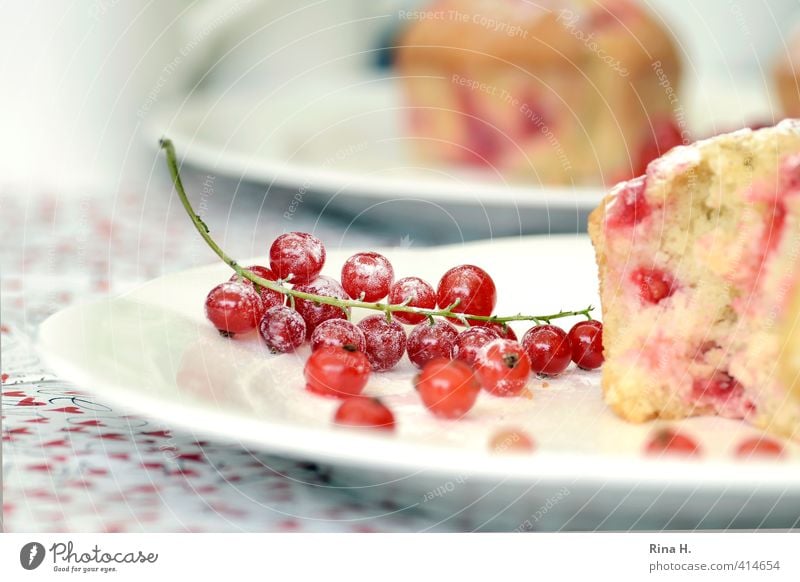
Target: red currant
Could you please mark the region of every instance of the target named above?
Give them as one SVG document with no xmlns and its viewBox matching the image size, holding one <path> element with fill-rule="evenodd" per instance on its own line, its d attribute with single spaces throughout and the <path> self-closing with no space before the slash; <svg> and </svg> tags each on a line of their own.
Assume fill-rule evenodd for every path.
<svg viewBox="0 0 800 582">
<path fill-rule="evenodd" d="M 602 339 L 602 323 L 595 320 L 577 322 L 569 331 L 568 336 L 572 349 L 572 361 L 576 363 L 580 368 L 588 370 L 599 368 L 604 361 Z"/>
<path fill-rule="evenodd" d="M 454 359 L 460 360 L 469 365 L 473 365 L 481 348 L 490 342 L 499 338 L 498 334 L 492 329 L 488 327 L 481 327 L 473 326 L 459 333 L 453 343 L 450 356 Z"/>
<path fill-rule="evenodd" d="M 631 280 L 637 287 L 640 298 L 646 303 L 657 304 L 662 300 L 672 295 L 675 289 L 675 284 L 672 278 L 663 271 L 656 268 L 641 268 L 631 272 Z"/>
<path fill-rule="evenodd" d="M 487 344 L 480 350 L 475 365 L 475 375 L 482 387 L 492 394 L 499 396 L 515 396 L 520 394 L 527 384 L 531 371 L 529 358 L 522 346 L 512 340 L 496 339 Z"/>
<path fill-rule="evenodd" d="M 528 453 L 535 450 L 535 445 L 531 437 L 524 431 L 517 429 L 506 429 L 497 432 L 490 438 L 489 445 L 489 449 L 494 453 Z"/>
<path fill-rule="evenodd" d="M 339 406 L 334 417 L 334 424 L 355 427 L 363 427 L 391 431 L 395 430 L 395 419 L 392 411 L 377 398 L 360 396 L 346 398 Z"/>
<path fill-rule="evenodd" d="M 727 373 L 722 371 L 716 371 L 709 379 L 697 379 L 693 382 L 692 393 L 696 400 L 711 401 L 726 401 L 731 398 L 739 398 L 744 392 L 744 386 Z"/>
<path fill-rule="evenodd" d="M 306 337 L 306 324 L 302 317 L 294 310 L 285 306 L 276 306 L 266 311 L 259 323 L 259 331 L 262 338 L 273 352 L 282 353 L 293 351 L 303 343 Z"/>
<path fill-rule="evenodd" d="M 646 444 L 645 451 L 647 455 L 654 455 L 673 454 L 690 456 L 699 455 L 701 451 L 699 447 L 694 440 L 672 429 L 662 429 L 654 434 L 650 441 Z"/>
<path fill-rule="evenodd" d="M 332 319 L 347 319 L 347 313 L 340 307 L 297 298 L 294 306 L 306 322 L 307 328 L 306 332 L 309 339 L 318 325 L 325 321 Z M 325 276 L 320 276 L 310 283 L 303 285 L 295 286 L 294 290 L 306 293 L 345 300 L 349 298 L 339 282 L 332 278 Z"/>
<path fill-rule="evenodd" d="M 338 347 L 348 345 L 352 345 L 359 351 L 364 352 L 366 348 L 365 338 L 363 333 L 360 328 L 351 322 L 343 319 L 331 319 L 321 323 L 314 331 L 311 336 L 311 346 L 313 351 L 325 346 L 332 347 Z"/>
<path fill-rule="evenodd" d="M 394 270 L 388 259 L 382 255 L 374 252 L 363 252 L 351 256 L 345 263 L 342 269 L 341 279 L 343 288 L 352 298 L 359 299 L 363 296 L 363 301 L 374 302 L 386 297 L 394 278 Z"/>
<path fill-rule="evenodd" d="M 205 300 L 205 308 L 206 316 L 217 329 L 225 336 L 249 332 L 256 328 L 263 309 L 263 305 L 259 296 L 251 285 L 247 285 L 239 281 L 227 281 L 212 289 Z"/>
<path fill-rule="evenodd" d="M 425 406 L 437 417 L 453 419 L 462 417 L 473 407 L 477 399 L 480 387 L 470 367 L 460 361 L 438 358 L 427 363 L 415 379 L 415 386 Z"/>
<path fill-rule="evenodd" d="M 307 390 L 320 395 L 343 398 L 360 394 L 366 385 L 371 371 L 371 367 L 365 355 L 349 346 L 342 347 L 325 347 L 313 352 L 306 363 L 304 372 Z"/>
<path fill-rule="evenodd" d="M 415 277 L 407 277 L 397 281 L 391 286 L 388 298 L 388 302 L 393 305 L 397 305 L 408 301 L 407 306 L 425 309 L 434 309 L 436 305 L 436 295 L 431 285 L 419 278 Z M 417 314 L 400 312 L 396 312 L 392 315 L 397 321 L 407 324 L 417 324 L 422 322 L 427 316 Z"/>
<path fill-rule="evenodd" d="M 421 368 L 429 361 L 435 358 L 449 358 L 453 344 L 458 332 L 454 326 L 443 320 L 438 320 L 433 324 L 426 322 L 418 324 L 411 332 L 408 337 L 407 346 L 408 357 L 415 366 Z"/>
<path fill-rule="evenodd" d="M 472 265 L 462 265 L 453 268 L 446 272 L 439 282 L 437 293 L 437 303 L 440 308 L 445 309 L 459 299 L 459 304 L 452 310 L 456 313 L 466 313 L 483 316 L 488 316 L 492 313 L 497 301 L 496 287 L 491 277 L 484 270 Z M 458 322 L 457 318 L 452 320 Z"/>
<path fill-rule="evenodd" d="M 363 319 L 358 325 L 364 334 L 366 342 L 366 348 L 365 352 L 372 367 L 375 371 L 385 371 L 394 367 L 401 359 L 406 349 L 407 339 L 403 327 L 395 321 L 389 322 L 383 314 L 376 314 Z"/>
<path fill-rule="evenodd" d="M 566 333 L 561 329 L 552 325 L 542 325 L 531 328 L 523 337 L 522 344 L 530 360 L 531 369 L 537 374 L 549 376 L 558 375 L 568 367 L 572 356 L 572 347 Z"/>
<path fill-rule="evenodd" d="M 326 253 L 324 246 L 319 239 L 310 234 L 301 232 L 291 232 L 280 236 L 272 243 L 269 254 L 271 270 L 281 279 L 286 280 L 291 276 L 291 283 L 298 285 L 306 284 L 317 278 L 325 263 Z"/>
<path fill-rule="evenodd" d="M 766 437 L 752 437 L 741 442 L 736 449 L 736 456 L 740 458 L 748 459 L 752 457 L 761 458 L 779 458 L 784 456 L 784 447 L 778 442 Z"/>
<path fill-rule="evenodd" d="M 610 204 L 606 208 L 606 222 L 609 227 L 618 228 L 633 226 L 648 216 L 651 211 L 650 207 L 645 198 L 646 182 L 646 176 L 641 176 L 619 186 L 620 190 Z"/>
<path fill-rule="evenodd" d="M 282 293 L 261 286 L 260 293 L 264 311 L 274 307 L 283 305 L 285 297 Z M 278 278 L 271 270 L 266 267 L 256 265 L 245 268 L 249 271 L 261 278 L 275 282 Z M 243 283 L 250 285 L 255 285 L 247 279 L 241 278 L 237 273 L 231 277 L 230 281 L 242 280 Z"/>
<path fill-rule="evenodd" d="M 477 326 L 492 330 L 500 337 L 504 339 L 508 339 L 518 341 L 517 335 L 511 327 L 506 324 L 496 322 L 478 321 L 473 324 Z"/>
</svg>

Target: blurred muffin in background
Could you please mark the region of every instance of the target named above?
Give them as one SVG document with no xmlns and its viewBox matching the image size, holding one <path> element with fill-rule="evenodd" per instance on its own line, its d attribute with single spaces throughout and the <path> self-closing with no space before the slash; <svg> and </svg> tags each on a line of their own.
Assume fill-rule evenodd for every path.
<svg viewBox="0 0 800 582">
<path fill-rule="evenodd" d="M 509 178 L 542 183 L 567 184 L 612 183 L 642 173 L 649 161 L 684 140 L 682 111 L 678 97 L 681 68 L 673 38 L 665 28 L 635 0 L 548 0 L 531 3 L 521 0 L 440 0 L 423 11 L 408 11 L 400 16 L 409 21 L 397 52 L 397 63 L 403 78 L 409 122 L 417 153 L 423 160 L 493 167 Z"/>
<path fill-rule="evenodd" d="M 786 117 L 796 118 L 800 117 L 800 65 L 800 27 L 795 27 L 788 40 L 788 48 L 780 54 L 774 69 L 774 78 L 778 96 L 783 112 Z"/>
</svg>

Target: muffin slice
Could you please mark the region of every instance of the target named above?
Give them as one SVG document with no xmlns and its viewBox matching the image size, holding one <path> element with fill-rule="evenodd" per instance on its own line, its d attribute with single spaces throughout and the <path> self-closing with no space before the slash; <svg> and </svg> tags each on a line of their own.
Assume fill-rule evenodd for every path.
<svg viewBox="0 0 800 582">
<path fill-rule="evenodd" d="M 800 393 L 792 376 L 791 361 L 799 371 L 800 323 L 797 319 L 800 289 L 800 121 L 788 120 L 775 127 L 755 131 L 744 130 L 676 148 L 650 164 L 645 175 L 616 186 L 590 218 L 589 229 L 598 261 L 604 324 L 604 350 L 603 388 L 606 401 L 618 414 L 632 421 L 709 414 L 743 419 L 774 432 L 795 438 L 800 436 Z"/>
</svg>

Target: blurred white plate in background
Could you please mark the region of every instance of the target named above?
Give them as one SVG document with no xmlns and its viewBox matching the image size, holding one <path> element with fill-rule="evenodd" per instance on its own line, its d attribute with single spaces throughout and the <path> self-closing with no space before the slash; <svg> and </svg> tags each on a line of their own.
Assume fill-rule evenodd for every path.
<svg viewBox="0 0 800 582">
<path fill-rule="evenodd" d="M 702 461 L 645 458 L 641 451 L 658 423 L 629 424 L 608 411 L 601 398 L 598 372 L 582 372 L 573 366 L 562 376 L 547 382 L 531 379 L 532 399 L 492 397 L 484 393 L 465 420 L 450 422 L 435 420 L 421 404 L 411 384 L 415 371 L 406 358 L 394 372 L 373 375 L 366 393 L 383 396 L 396 415 L 399 429 L 392 438 L 330 426 L 337 402 L 307 394 L 301 374 L 308 347 L 295 354 L 270 356 L 257 337 L 222 339 L 203 316 L 203 301 L 209 289 L 229 276 L 229 269 L 219 264 L 159 278 L 124 296 L 92 304 L 71 307 L 49 318 L 41 327 L 40 348 L 57 374 L 95 392 L 98 399 L 197 433 L 211 435 L 273 453 L 333 464 L 337 483 L 353 486 L 353 495 L 389 497 L 406 506 L 428 509 L 445 518 L 467 512 L 478 528 L 511 530 L 536 514 L 536 529 L 595 529 L 789 526 L 800 517 L 800 473 L 797 469 L 798 446 L 787 444 L 788 459 L 765 463 L 737 461 L 732 452 L 742 439 L 759 433 L 742 423 L 718 418 L 693 418 L 675 424 L 695 438 L 704 451 Z M 538 237 L 416 250 L 387 250 L 398 277 L 414 274 L 435 282 L 447 268 L 468 260 L 489 269 L 500 290 L 498 313 L 549 312 L 597 303 L 595 267 L 591 245 L 585 237 Z M 539 445 L 536 453 L 516 456 L 489 454 L 487 441 L 500 428 L 523 428 Z M 334 275 L 348 253 L 330 249 L 326 272 Z"/>
</svg>

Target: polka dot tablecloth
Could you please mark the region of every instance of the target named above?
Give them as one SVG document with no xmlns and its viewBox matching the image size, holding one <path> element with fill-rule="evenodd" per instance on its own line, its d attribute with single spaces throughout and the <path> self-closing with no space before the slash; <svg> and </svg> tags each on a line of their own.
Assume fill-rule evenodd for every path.
<svg viewBox="0 0 800 582">
<path fill-rule="evenodd" d="M 123 291 L 150 278 L 214 260 L 197 238 L 165 182 L 147 196 L 133 194 L 101 197 L 15 196 L 7 190 L 0 193 L 2 241 L 2 401 L 3 513 L 6 532 L 339 531 L 420 531 L 436 522 L 419 511 L 398 511 L 391 499 L 363 501 L 353 492 L 331 485 L 327 469 L 298 459 L 285 459 L 184 432 L 110 406 L 102 397 L 102 386 L 76 386 L 52 374 L 40 360 L 34 347 L 37 327 L 47 316 L 73 303 Z M 312 210 L 305 219 L 297 215 L 292 225 L 280 224 L 281 205 L 292 199 L 289 192 L 285 200 L 247 200 L 220 194 L 203 209 L 225 227 L 216 232 L 238 256 L 262 254 L 272 236 L 287 229 L 314 230 L 324 239 L 363 247 L 393 243 L 349 228 L 347 240 L 342 241 L 342 226 L 321 224 Z"/>
</svg>

